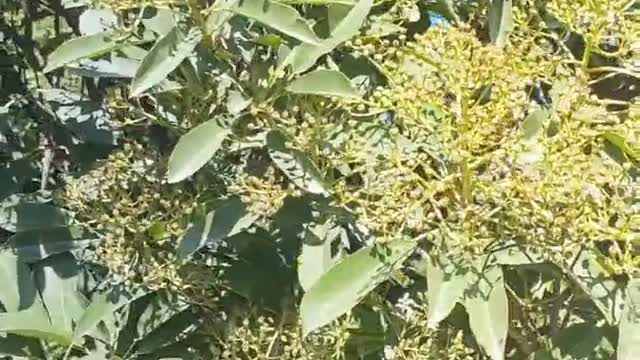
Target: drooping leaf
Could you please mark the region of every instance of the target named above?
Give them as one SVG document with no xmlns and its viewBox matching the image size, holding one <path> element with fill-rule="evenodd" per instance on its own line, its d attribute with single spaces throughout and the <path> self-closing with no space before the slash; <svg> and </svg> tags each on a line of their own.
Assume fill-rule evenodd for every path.
<svg viewBox="0 0 640 360">
<path fill-rule="evenodd" d="M 89 305 L 86 309 L 77 323 L 73 333 L 73 342 L 78 343 L 83 336 L 92 332 L 98 325 L 102 321 L 109 318 L 117 310 L 146 294 L 146 291 L 139 289 L 131 291 L 117 287 L 107 292 L 94 295 Z"/>
<path fill-rule="evenodd" d="M 67 220 L 65 214 L 58 208 L 48 204 L 28 202 L 19 202 L 18 204 L 2 207 L 0 204 L 0 227 L 12 232 L 18 232 L 36 230 L 43 230 L 67 227 Z"/>
<path fill-rule="evenodd" d="M 168 183 L 176 183 L 181 181 L 192 175 L 208 162 L 221 146 L 223 142 L 232 131 L 223 124 L 221 118 L 214 118 L 196 127 L 180 138 L 173 151 L 170 157 L 168 165 Z"/>
<path fill-rule="evenodd" d="M 73 255 L 69 253 L 62 253 L 37 263 L 35 267 L 36 282 L 41 296 L 48 311 L 51 325 L 70 334 L 73 330 L 73 326 L 82 316 L 87 305 L 84 296 L 78 292 L 76 288 L 78 273 L 80 269 L 77 261 Z"/>
<path fill-rule="evenodd" d="M 489 11 L 488 19 L 489 35 L 492 43 L 499 47 L 504 47 L 510 34 L 513 29 L 513 21 L 512 0 L 491 0 Z"/>
<path fill-rule="evenodd" d="M 117 40 L 111 32 L 104 32 L 80 37 L 72 39 L 64 43 L 49 55 L 46 66 L 43 71 L 46 73 L 68 64 L 88 58 L 94 57 L 106 54 L 121 47 L 123 43 Z"/>
<path fill-rule="evenodd" d="M 344 258 L 318 279 L 303 297 L 300 309 L 303 331 L 305 335 L 329 323 L 347 312 L 380 283 L 387 279 L 395 268 L 409 255 L 416 245 L 412 240 L 396 240 L 383 246 L 367 246 Z"/>
<path fill-rule="evenodd" d="M 232 236 L 249 227 L 256 220 L 256 216 L 247 212 L 245 204 L 236 196 L 226 200 L 217 208 L 206 215 L 204 222 L 193 224 L 187 229 L 178 246 L 178 260 L 183 260 L 207 244 L 217 244 L 227 237 Z"/>
<path fill-rule="evenodd" d="M 323 40 L 320 44 L 315 45 L 309 44 L 301 44 L 292 49 L 280 63 L 280 69 L 290 65 L 293 73 L 296 74 L 306 71 L 323 55 L 328 53 L 342 43 L 350 39 L 357 34 L 373 5 L 373 0 L 359 0 L 351 10 L 335 27 L 328 38 Z"/>
<path fill-rule="evenodd" d="M 321 69 L 309 73 L 291 82 L 287 87 L 288 91 L 299 94 L 306 94 L 326 96 L 346 97 L 355 98 L 360 97 L 359 93 L 353 88 L 350 81 L 345 75 L 338 71 L 332 70 Z"/>
<path fill-rule="evenodd" d="M 332 244 L 336 238 L 340 236 L 342 229 L 330 220 L 316 224 L 312 224 L 307 228 L 300 255 L 298 257 L 298 277 L 300 284 L 305 291 L 308 291 L 316 281 L 332 267 L 340 259 L 340 254 L 332 255 Z"/>
<path fill-rule="evenodd" d="M 202 38 L 200 30 L 191 28 L 186 35 L 179 26 L 174 26 L 172 30 L 164 36 L 158 40 L 142 61 L 136 73 L 131 85 L 131 96 L 135 97 L 140 95 L 147 90 L 163 81 L 172 72 L 179 66 L 182 61 L 192 54 L 196 46 Z"/>
<path fill-rule="evenodd" d="M 21 232 L 14 235 L 9 239 L 12 251 L 24 262 L 34 262 L 62 252 L 83 248 L 100 241 L 97 235 L 87 231 L 78 226 L 71 226 L 45 230 L 34 230 Z"/>
<path fill-rule="evenodd" d="M 484 270 L 475 284 L 471 285 L 465 297 L 465 301 L 464 305 L 469 315 L 469 323 L 476 340 L 493 360 L 501 360 L 505 359 L 505 349 L 508 325 L 508 302 L 501 268 L 498 265 Z"/>
<path fill-rule="evenodd" d="M 621 316 L 619 327 L 619 336 L 617 352 L 617 360 L 633 360 L 637 359 L 640 352 L 640 279 L 635 278 L 629 281 L 627 288 L 627 297 L 624 309 Z"/>
<path fill-rule="evenodd" d="M 457 263 L 450 260 L 443 256 L 436 258 L 429 256 L 427 260 L 427 266 L 426 273 L 428 290 L 427 297 L 429 309 L 428 316 L 428 327 L 434 328 L 449 315 L 457 303 L 462 297 L 467 287 L 469 280 L 469 270 Z"/>
<path fill-rule="evenodd" d="M 314 163 L 303 152 L 296 149 L 291 149 L 286 146 L 286 138 L 284 134 L 277 130 L 272 130 L 267 135 L 267 143 L 269 154 L 274 163 L 280 168 L 295 185 L 313 194 L 325 194 L 327 192 L 323 177 Z"/>
<path fill-rule="evenodd" d="M 68 64 L 67 67 L 71 73 L 81 76 L 97 78 L 133 78 L 137 69 L 139 66 L 139 61 L 132 59 L 112 55 L 110 59 L 84 60 L 77 63 Z"/>
<path fill-rule="evenodd" d="M 232 10 L 236 13 L 254 20 L 299 40 L 302 42 L 316 45 L 320 43 L 320 40 L 314 32 L 307 21 L 293 8 L 287 5 L 278 2 L 266 0 L 244 0 L 239 2 Z"/>
</svg>

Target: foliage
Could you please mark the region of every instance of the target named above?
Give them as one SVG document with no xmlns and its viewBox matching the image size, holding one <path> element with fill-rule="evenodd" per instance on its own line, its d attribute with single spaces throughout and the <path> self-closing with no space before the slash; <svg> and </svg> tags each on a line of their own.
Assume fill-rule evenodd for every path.
<svg viewBox="0 0 640 360">
<path fill-rule="evenodd" d="M 0 357 L 40 359 L 495 359 L 633 359 L 638 354 L 640 241 L 640 128 L 638 44 L 640 2 L 632 0 L 582 1 L 493 0 L 471 1 L 276 0 L 31 2 L 5 0 L 0 17 L 0 241 L 0 277 L 6 285 L 0 293 Z"/>
</svg>

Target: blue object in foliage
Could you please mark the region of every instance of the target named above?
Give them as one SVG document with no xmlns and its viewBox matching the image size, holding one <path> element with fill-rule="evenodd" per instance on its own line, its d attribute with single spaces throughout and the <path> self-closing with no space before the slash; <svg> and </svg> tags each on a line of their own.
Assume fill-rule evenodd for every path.
<svg viewBox="0 0 640 360">
<path fill-rule="evenodd" d="M 443 27 L 447 27 L 450 25 L 448 21 L 445 17 L 441 15 L 436 13 L 430 12 L 429 18 L 431 27 L 439 26 Z"/>
</svg>

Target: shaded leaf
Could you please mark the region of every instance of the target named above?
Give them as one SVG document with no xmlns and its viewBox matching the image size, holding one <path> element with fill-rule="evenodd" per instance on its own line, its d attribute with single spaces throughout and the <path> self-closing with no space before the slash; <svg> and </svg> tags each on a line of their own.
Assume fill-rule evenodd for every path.
<svg viewBox="0 0 640 360">
<path fill-rule="evenodd" d="M 286 148 L 286 136 L 277 130 L 272 130 L 267 135 L 267 143 L 269 154 L 274 163 L 280 168 L 295 185 L 311 193 L 318 194 L 323 194 L 327 193 L 323 178 L 315 164 L 309 159 L 305 153 L 296 149 Z"/>
<path fill-rule="evenodd" d="M 510 34 L 513 29 L 513 21 L 512 0 L 491 0 L 488 17 L 489 36 L 493 44 L 499 47 L 504 47 Z"/>
<path fill-rule="evenodd" d="M 0 250 L 0 283 L 2 283 L 3 289 L 0 293 L 0 301 L 7 312 L 15 312 L 28 309 L 35 301 L 37 295 L 36 288 L 31 272 L 27 264 L 19 261 L 18 257 L 11 253 L 10 249 Z"/>
<path fill-rule="evenodd" d="M 47 60 L 47 64 L 43 71 L 45 73 L 49 72 L 65 65 L 85 59 L 106 54 L 121 47 L 123 43 L 119 41 L 109 32 L 105 32 L 84 36 L 72 39 L 64 43 L 57 48 L 49 56 Z"/>
<path fill-rule="evenodd" d="M 617 360 L 633 360 L 637 359 L 640 352 L 640 279 L 631 279 L 627 286 L 628 291 L 624 309 L 622 313 L 619 328 L 619 336 L 617 352 Z"/>
<path fill-rule="evenodd" d="M 9 239 L 12 251 L 24 262 L 33 262 L 44 259 L 52 255 L 72 250 L 83 248 L 96 243 L 101 240 L 94 234 L 85 230 L 78 226 L 71 226 L 64 228 L 58 228 L 46 230 L 33 230 L 21 232 L 14 235 Z"/>
<path fill-rule="evenodd" d="M 218 150 L 231 131 L 228 127 L 224 127 L 220 118 L 214 118 L 196 127 L 180 138 L 173 151 L 170 157 L 168 165 L 168 183 L 174 183 L 179 182 L 192 175 L 208 162 Z"/>
<path fill-rule="evenodd" d="M 513 242 L 507 242 L 500 245 L 498 249 L 491 251 L 491 257 L 496 260 L 496 263 L 502 265 L 524 265 L 544 262 L 545 260 L 541 255 L 534 253 L 523 247 Z"/>
<path fill-rule="evenodd" d="M 267 0 L 241 0 L 231 11 L 259 22 L 285 34 L 297 39 L 302 42 L 316 45 L 320 43 L 320 40 L 304 18 L 292 7 L 280 3 Z"/>
<path fill-rule="evenodd" d="M 287 53 L 283 60 L 280 63 L 280 67 L 283 68 L 290 65 L 294 74 L 300 73 L 309 69 L 323 55 L 328 53 L 342 43 L 349 40 L 358 33 L 360 28 L 364 22 L 373 4 L 373 0 L 359 0 L 349 12 L 335 27 L 331 32 L 330 36 L 319 44 L 315 45 L 309 44 L 302 44 L 297 46 Z"/>
<path fill-rule="evenodd" d="M 140 95 L 147 90 L 163 81 L 172 72 L 179 66 L 182 61 L 192 54 L 197 44 L 201 41 L 202 35 L 200 31 L 196 29 L 192 29 L 186 34 L 176 25 L 171 31 L 157 41 L 145 57 L 137 70 L 131 85 L 131 96 L 135 97 Z"/>
<path fill-rule="evenodd" d="M 469 281 L 469 270 L 443 256 L 439 256 L 437 259 L 430 256 L 427 259 L 427 264 L 426 273 L 428 290 L 427 297 L 429 309 L 428 316 L 428 327 L 434 328 L 449 315 L 457 303 L 462 297 Z"/>
<path fill-rule="evenodd" d="M 573 360 L 583 360 L 610 359 L 613 352 L 612 344 L 606 338 L 604 329 L 594 323 L 587 322 L 574 324 L 560 330 L 557 336 L 552 339 L 553 343 L 560 354 L 565 358 Z"/>
<path fill-rule="evenodd" d="M 35 306 L 23 311 L 4 313 L 0 313 L 0 332 L 4 332 L 51 341 L 55 342 L 62 345 L 69 345 L 71 342 L 71 333 L 51 324 L 47 312 L 43 306 Z"/>
<path fill-rule="evenodd" d="M 346 97 L 356 98 L 360 97 L 359 93 L 353 88 L 349 79 L 339 71 L 321 69 L 308 73 L 293 81 L 287 86 L 287 90 L 294 93 L 303 94 L 307 94 L 327 96 Z"/>
<path fill-rule="evenodd" d="M 185 337 L 190 332 L 196 329 L 202 320 L 192 309 L 188 308 L 172 316 L 165 322 L 137 342 L 136 354 L 148 354 L 162 347 L 169 345 L 178 341 Z"/>
<path fill-rule="evenodd" d="M 352 255 L 346 257 L 336 264 L 318 280 L 314 284 L 303 297 L 300 309 L 304 336 L 329 323 L 350 310 L 365 296 L 379 284 L 387 279 L 395 268 L 409 255 L 416 245 L 412 240 L 395 240 L 383 246 L 368 246 L 359 250 Z"/>
<path fill-rule="evenodd" d="M 44 230 L 65 227 L 67 226 L 67 219 L 64 213 L 58 208 L 49 204 L 26 202 L 20 202 L 15 205 L 0 207 L 0 227 L 12 232 L 18 232 L 36 230 Z"/>
<path fill-rule="evenodd" d="M 246 211 L 246 205 L 236 196 L 226 200 L 217 208 L 207 214 L 203 222 L 193 224 L 187 229 L 178 246 L 178 260 L 183 260 L 207 244 L 217 244 L 227 237 L 234 235 L 249 227 L 256 220 L 256 216 Z"/>
<path fill-rule="evenodd" d="M 505 349 L 508 325 L 508 302 L 501 268 L 498 266 L 483 270 L 477 282 L 470 287 L 466 295 L 464 305 L 469 315 L 469 323 L 476 340 L 493 360 L 503 360 L 505 357 Z"/>
</svg>

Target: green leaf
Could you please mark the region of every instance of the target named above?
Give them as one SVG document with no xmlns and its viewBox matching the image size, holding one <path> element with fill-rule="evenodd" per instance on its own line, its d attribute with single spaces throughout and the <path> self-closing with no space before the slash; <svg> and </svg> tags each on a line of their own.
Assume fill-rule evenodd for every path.
<svg viewBox="0 0 640 360">
<path fill-rule="evenodd" d="M 471 285 L 466 295 L 464 305 L 469 315 L 469 323 L 476 340 L 493 360 L 503 360 L 505 357 L 505 349 L 508 325 L 508 302 L 501 268 L 498 266 L 484 269 L 476 283 Z"/>
<path fill-rule="evenodd" d="M 91 333 L 98 325 L 102 321 L 108 319 L 116 311 L 120 308 L 130 303 L 146 294 L 146 291 L 140 289 L 131 291 L 118 287 L 107 292 L 94 295 L 89 305 L 86 309 L 77 323 L 73 333 L 73 342 L 78 343 L 84 335 Z"/>
<path fill-rule="evenodd" d="M 81 318 L 86 306 L 86 299 L 77 291 L 76 286 L 80 268 L 74 256 L 69 253 L 63 253 L 49 258 L 36 264 L 34 271 L 36 276 L 36 281 L 39 291 L 49 313 L 49 317 L 51 325 L 66 332 L 71 333 L 73 330 L 72 326 Z"/>
<path fill-rule="evenodd" d="M 29 308 L 35 302 L 37 295 L 36 287 L 30 270 L 27 264 L 19 261 L 18 257 L 11 253 L 10 249 L 0 250 L 0 283 L 2 283 L 3 289 L 0 293 L 0 301 L 4 307 L 8 312 L 15 312 Z"/>
<path fill-rule="evenodd" d="M 303 152 L 296 149 L 287 148 L 285 135 L 281 132 L 277 130 L 272 130 L 267 135 L 267 143 L 269 155 L 273 161 L 287 176 L 295 185 L 313 194 L 326 194 L 327 190 L 325 186 L 323 177 L 314 163 Z"/>
<path fill-rule="evenodd" d="M 180 138 L 170 157 L 168 165 L 168 183 L 176 183 L 181 181 L 192 175 L 208 162 L 218 150 L 231 131 L 228 127 L 223 126 L 221 118 L 214 118 L 196 127 Z"/>
<path fill-rule="evenodd" d="M 10 333 L 30 337 L 34 337 L 39 339 L 53 341 L 62 345 L 67 345 L 71 344 L 71 333 L 51 324 L 47 312 L 43 306 L 36 306 L 23 311 L 3 313 L 0 313 L 0 332 Z"/>
<path fill-rule="evenodd" d="M 623 290 L 620 285 L 616 282 L 602 266 L 598 260 L 598 255 L 592 251 L 585 250 L 581 252 L 572 267 L 566 271 L 576 282 L 591 298 L 596 306 L 602 313 L 604 317 L 609 324 L 614 326 L 618 325 L 622 311 L 624 307 Z"/>
<path fill-rule="evenodd" d="M 148 354 L 160 348 L 176 342 L 186 334 L 196 329 L 202 320 L 192 309 L 188 308 L 172 316 L 165 322 L 145 336 L 137 342 L 136 353 L 141 354 Z"/>
<path fill-rule="evenodd" d="M 65 42 L 49 55 L 46 66 L 43 71 L 45 73 L 49 72 L 65 65 L 84 59 L 103 55 L 115 50 L 124 45 L 124 43 L 116 40 L 114 36 L 109 32 L 104 32 L 96 34 L 78 37 Z"/>
<path fill-rule="evenodd" d="M 246 211 L 246 206 L 238 197 L 233 197 L 226 200 L 217 208 L 206 215 L 204 221 L 199 223 L 193 224 L 187 229 L 178 246 L 178 260 L 183 260 L 207 244 L 217 244 L 226 238 L 234 235 L 249 227 L 256 220 L 256 216 Z"/>
<path fill-rule="evenodd" d="M 236 13 L 259 22 L 285 34 L 297 39 L 304 43 L 318 45 L 320 40 L 314 32 L 307 21 L 301 17 L 299 13 L 292 7 L 280 3 L 267 0 L 242 0 L 234 7 L 230 9 Z"/>
<path fill-rule="evenodd" d="M 303 332 L 305 336 L 311 332 L 329 323 L 347 312 L 361 301 L 361 299 L 365 296 L 379 284 L 387 279 L 395 268 L 409 255 L 416 245 L 415 241 L 405 240 L 396 240 L 384 245 L 377 246 L 373 245 L 360 249 L 352 255 L 346 257 L 336 264 L 318 280 L 314 284 L 303 297 L 300 309 L 302 321 Z"/>
<path fill-rule="evenodd" d="M 549 110 L 542 107 L 540 107 L 529 114 L 525 119 L 522 124 L 522 129 L 521 129 L 523 140 L 533 140 L 537 138 L 542 132 L 545 123 L 548 119 L 550 115 Z"/>
<path fill-rule="evenodd" d="M 628 291 L 624 309 L 621 318 L 619 326 L 619 336 L 617 352 L 617 360 L 633 360 L 637 359 L 640 352 L 640 279 L 631 279 L 627 287 Z"/>
<path fill-rule="evenodd" d="M 305 291 L 308 291 L 317 280 L 324 274 L 339 260 L 340 254 L 333 256 L 331 248 L 334 240 L 341 234 L 342 228 L 335 225 L 332 221 L 328 220 L 318 224 L 312 224 L 305 230 L 305 239 L 303 242 L 301 252 L 298 258 L 298 277 L 300 284 Z"/>
<path fill-rule="evenodd" d="M 449 315 L 457 303 L 462 297 L 469 281 L 469 270 L 464 268 L 461 264 L 451 261 L 446 256 L 439 256 L 436 258 L 429 256 L 427 260 L 427 266 L 426 273 L 428 290 L 427 295 L 429 309 L 428 316 L 428 328 L 434 328 Z"/>
<path fill-rule="evenodd" d="M 202 38 L 201 32 L 196 29 L 192 29 L 186 34 L 176 25 L 171 31 L 157 41 L 157 42 L 147 54 L 137 70 L 131 86 L 131 97 L 140 96 L 143 92 L 160 83 L 172 72 L 178 67 L 183 60 L 192 54 L 196 46 Z"/>
<path fill-rule="evenodd" d="M 551 339 L 556 351 L 562 355 L 562 359 L 581 360 L 610 359 L 614 351 L 612 345 L 606 337 L 605 330 L 603 327 L 597 325 L 592 321 L 581 323 L 576 323 L 561 329 L 555 337 Z"/>
<path fill-rule="evenodd" d="M 27 202 L 18 202 L 17 204 L 5 206 L 0 205 L 0 227 L 11 232 L 19 232 L 35 230 L 48 230 L 67 226 L 67 220 L 65 214 L 58 208 L 48 204 Z"/>
<path fill-rule="evenodd" d="M 58 228 L 46 230 L 34 230 L 21 232 L 14 235 L 9 239 L 9 244 L 16 255 L 24 262 L 33 262 L 44 259 L 52 255 L 72 250 L 84 248 L 90 245 L 98 243 L 100 240 L 96 235 L 85 230 L 78 226 L 71 226 L 64 228 Z"/>
<path fill-rule="evenodd" d="M 355 98 L 360 97 L 359 93 L 353 88 L 349 79 L 342 73 L 338 71 L 321 69 L 306 74 L 290 83 L 287 87 L 288 91 L 299 94 L 306 94 L 326 96 L 346 97 Z"/>
<path fill-rule="evenodd" d="M 640 161 L 640 148 L 637 144 L 633 144 L 626 139 L 625 136 L 618 133 L 609 131 L 604 133 L 605 139 L 617 148 L 623 153 L 627 156 L 633 160 Z"/>
<path fill-rule="evenodd" d="M 373 5 L 373 0 L 359 0 L 351 10 L 335 27 L 328 38 L 316 45 L 308 44 L 302 44 L 297 46 L 289 52 L 280 64 L 280 69 L 290 65 L 294 74 L 298 74 L 307 70 L 314 65 L 317 60 L 323 55 L 328 53 L 342 43 L 349 40 L 358 33 L 368 14 Z"/>
<path fill-rule="evenodd" d="M 488 17 L 488 21 L 489 35 L 492 43 L 499 47 L 504 47 L 510 34 L 513 29 L 513 23 L 512 0 L 491 0 Z"/>
</svg>

